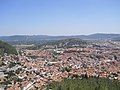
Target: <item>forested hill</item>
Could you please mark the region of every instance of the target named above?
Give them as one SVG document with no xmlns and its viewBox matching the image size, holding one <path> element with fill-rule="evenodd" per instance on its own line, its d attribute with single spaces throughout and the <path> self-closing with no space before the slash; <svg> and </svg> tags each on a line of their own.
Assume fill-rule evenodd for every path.
<svg viewBox="0 0 120 90">
<path fill-rule="evenodd" d="M 17 54 L 17 52 L 15 48 L 9 44 L 5 42 L 1 41 L 0 42 L 0 55 L 4 55 L 4 53 L 11 54 Z"/>
<path fill-rule="evenodd" d="M 47 45 L 60 47 L 64 48 L 65 47 L 75 47 L 75 46 L 79 47 L 86 46 L 88 43 L 84 40 L 82 40 L 78 38 L 71 38 L 67 39 L 59 40 L 50 41 L 40 45 L 38 46 L 43 46 Z"/>
</svg>

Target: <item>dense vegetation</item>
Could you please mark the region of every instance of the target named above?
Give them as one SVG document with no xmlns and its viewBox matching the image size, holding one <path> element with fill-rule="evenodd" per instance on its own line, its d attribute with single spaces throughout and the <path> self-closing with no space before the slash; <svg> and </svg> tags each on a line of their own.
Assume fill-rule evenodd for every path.
<svg viewBox="0 0 120 90">
<path fill-rule="evenodd" d="M 63 81 L 59 82 L 54 82 L 48 85 L 46 90 L 120 90 L 120 82 L 116 80 L 111 80 L 104 78 L 91 78 L 87 79 L 86 78 L 82 79 L 64 79 Z"/>
<path fill-rule="evenodd" d="M 4 53 L 11 54 L 17 54 L 17 53 L 16 49 L 12 46 L 2 41 L 0 41 L 0 55 L 4 55 Z"/>
</svg>

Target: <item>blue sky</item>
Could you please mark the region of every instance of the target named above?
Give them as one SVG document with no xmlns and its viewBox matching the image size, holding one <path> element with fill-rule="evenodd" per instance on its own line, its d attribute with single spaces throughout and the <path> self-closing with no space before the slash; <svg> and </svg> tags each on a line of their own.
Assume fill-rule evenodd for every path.
<svg viewBox="0 0 120 90">
<path fill-rule="evenodd" d="M 100 33 L 120 33 L 120 0 L 0 0 L 0 35 L 26 35 L 79 35 L 83 34 Z"/>
</svg>

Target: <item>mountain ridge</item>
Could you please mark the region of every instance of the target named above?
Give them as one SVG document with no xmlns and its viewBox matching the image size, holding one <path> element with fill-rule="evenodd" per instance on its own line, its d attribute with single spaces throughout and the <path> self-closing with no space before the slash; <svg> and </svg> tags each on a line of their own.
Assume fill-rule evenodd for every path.
<svg viewBox="0 0 120 90">
<path fill-rule="evenodd" d="M 20 35 L 6 36 L 0 36 L 0 40 L 7 41 L 34 41 L 49 40 L 58 40 L 70 38 L 79 38 L 85 40 L 114 40 L 112 39 L 116 38 L 120 40 L 120 34 L 112 34 L 98 33 L 94 33 L 96 34 L 84 35 L 77 35 L 63 36 L 56 36 L 42 35 Z"/>
</svg>

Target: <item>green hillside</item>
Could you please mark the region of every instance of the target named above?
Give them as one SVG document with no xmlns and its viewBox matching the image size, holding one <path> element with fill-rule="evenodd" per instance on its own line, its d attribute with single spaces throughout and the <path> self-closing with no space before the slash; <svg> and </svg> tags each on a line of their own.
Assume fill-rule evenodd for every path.
<svg viewBox="0 0 120 90">
<path fill-rule="evenodd" d="M 48 85 L 46 90 L 120 90 L 120 82 L 116 80 L 111 80 L 103 78 L 91 78 L 87 79 L 83 78 L 85 79 L 81 79 L 75 78 L 77 79 L 64 79 L 63 81 L 59 82 L 54 82 Z"/>
<path fill-rule="evenodd" d="M 17 52 L 15 48 L 7 43 L 2 41 L 0 41 L 0 55 L 4 55 L 4 53 L 11 54 L 17 54 Z"/>
</svg>

